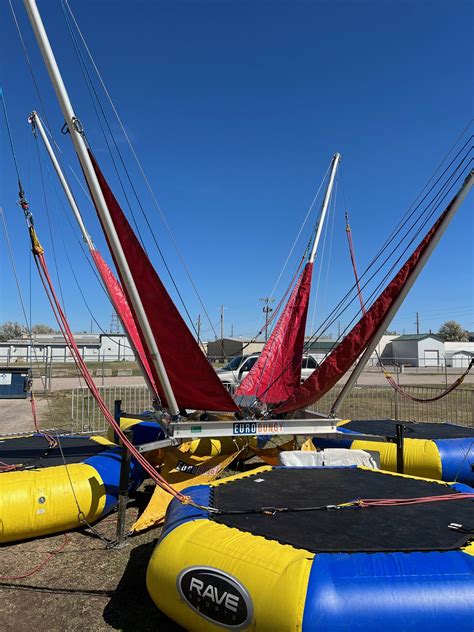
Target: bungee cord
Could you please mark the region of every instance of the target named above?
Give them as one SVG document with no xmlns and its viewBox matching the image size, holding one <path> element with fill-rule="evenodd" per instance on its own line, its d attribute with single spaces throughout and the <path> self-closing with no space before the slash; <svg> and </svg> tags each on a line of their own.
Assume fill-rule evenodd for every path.
<svg viewBox="0 0 474 632">
<path fill-rule="evenodd" d="M 368 284 L 389 260 L 393 253 L 398 252 L 399 246 L 415 227 L 415 231 L 402 251 L 391 265 L 389 269 L 370 295 L 366 304 L 369 304 L 379 293 L 384 286 L 391 275 L 403 259 L 406 253 L 416 240 L 453 188 L 462 177 L 466 168 L 473 160 L 473 158 L 468 159 L 471 148 L 467 152 L 447 179 L 429 202 L 418 218 L 399 241 L 382 263 L 366 282 L 363 284 L 361 289 L 364 289 Z M 340 308 L 340 312 L 336 312 L 331 322 L 335 322 L 348 308 L 357 298 L 358 291 L 345 307 L 341 305 L 354 289 L 357 289 L 357 283 L 354 283 L 351 289 L 341 301 L 337 308 Z M 357 312 L 344 330 L 338 340 L 342 339 L 358 317 Z M 305 348 L 309 348 L 312 342 L 319 339 L 321 333 L 318 336 L 314 335 L 306 341 Z M 282 372 L 291 368 L 292 364 L 291 362 Z M 468 140 L 461 150 L 465 149 L 469 142 Z M 275 381 L 266 389 L 265 393 L 270 388 Z M 416 227 L 420 220 L 422 220 L 420 225 Z M 459 151 L 455 159 L 460 155 Z M 276 379 L 281 379 L 279 375 Z M 467 161 L 467 165 L 463 164 Z M 451 162 L 447 169 L 451 166 Z"/>
<path fill-rule="evenodd" d="M 126 165 L 121 151 L 116 140 L 102 105 L 74 33 L 65 9 L 66 5 L 73 20 L 82 42 L 92 63 L 101 84 L 107 96 L 124 135 L 148 187 L 168 231 L 173 240 L 174 246 L 203 309 L 205 314 L 212 326 L 209 316 L 190 274 L 164 215 L 158 204 L 129 138 L 99 72 L 73 14 L 67 2 L 62 2 L 63 12 L 74 47 L 79 60 L 85 81 L 100 125 L 123 192 L 132 215 L 137 232 L 142 246 L 146 252 L 145 246 L 118 170 L 99 115 L 98 106 L 128 181 L 154 244 L 158 252 L 180 302 L 186 314 L 189 323 L 197 338 L 197 330 L 187 306 L 156 237 L 156 233 L 151 224 Z"/>
<path fill-rule="evenodd" d="M 25 303 L 13 254 L 13 250 L 4 213 L 0 206 L 0 214 L 2 218 L 5 237 L 7 245 L 7 249 L 11 265 L 19 298 L 23 316 L 25 322 L 29 340 L 38 369 L 40 365 L 33 339 L 31 316 L 31 298 L 30 301 L 30 319 L 28 316 Z M 3 92 L 0 87 L 0 97 L 4 114 L 12 157 L 16 172 L 19 189 L 22 190 L 19 167 L 18 163 L 6 106 L 5 98 Z M 48 396 L 46 398 L 49 412 L 52 423 L 54 424 L 54 419 L 52 411 L 51 403 Z M 46 393 L 46 385 L 41 371 L 39 371 L 41 382 L 44 390 Z M 34 414 L 32 405 L 32 416 Z M 48 443 L 50 441 L 46 436 Z"/>
<path fill-rule="evenodd" d="M 30 237 L 33 255 L 40 279 L 62 335 L 76 364 L 90 391 L 104 416 L 122 442 L 123 449 L 128 449 L 137 462 L 156 484 L 184 504 L 190 504 L 198 508 L 213 511 L 212 508 L 205 508 L 195 503 L 188 497 L 177 490 L 163 478 L 135 447 L 111 414 L 101 396 L 96 386 L 84 360 L 76 344 L 63 309 L 56 294 L 44 255 L 44 251 L 36 235 L 33 217 L 21 185 L 20 173 L 10 128 L 3 94 L 0 92 L 7 127 L 10 141 L 11 150 L 18 179 L 19 191 L 19 205 L 23 212 Z M 80 507 L 58 434 L 55 434 L 54 439 L 60 450 L 73 495 L 78 509 L 78 519 L 92 529 Z M 22 297 L 18 278 L 15 273 L 16 281 L 21 300 L 22 307 L 27 324 L 33 349 L 31 329 L 28 322 L 25 306 Z M 7 237 L 7 241 L 11 255 L 13 258 L 4 216 L 2 211 L 2 217 Z M 0 464 L 1 468 L 5 468 L 5 464 Z"/>
<path fill-rule="evenodd" d="M 460 386 L 474 365 L 474 359 L 472 359 L 466 371 L 452 384 L 441 393 L 431 398 L 421 398 L 414 396 L 402 389 L 398 383 L 394 379 L 389 370 L 384 365 L 377 349 L 375 352 L 379 365 L 387 380 L 394 390 L 404 397 L 412 401 L 422 403 L 427 403 L 437 401 L 443 398 Z M 362 313 L 365 316 L 367 312 L 361 290 L 358 275 L 354 248 L 351 229 L 349 223 L 348 214 L 346 210 L 346 231 L 352 266 Z"/>
<path fill-rule="evenodd" d="M 429 213 L 429 208 L 433 203 L 436 198 L 429 203 L 422 215 L 428 212 L 428 216 L 417 230 L 415 234 L 408 243 L 402 253 L 393 264 L 382 280 L 372 292 L 370 295 L 369 300 L 376 296 L 379 289 L 389 277 L 408 249 L 441 205 L 443 201 L 452 189 L 461 178 L 462 174 L 458 176 L 454 182 L 449 183 L 454 177 L 456 172 L 462 167 L 462 163 L 467 159 L 467 153 L 456 168 L 454 172 L 436 195 L 437 198 L 442 193 L 442 197 Z M 352 303 L 357 299 L 357 292 L 351 297 L 352 293 L 358 288 L 355 282 L 345 295 L 308 340 L 307 344 L 317 341 L 349 308 Z M 397 250 L 400 245 L 406 239 L 413 227 L 409 227 L 404 234 L 377 268 L 362 284 L 361 289 L 365 289 L 381 270 Z M 382 252 L 382 249 L 360 276 L 359 279 L 363 279 L 375 265 Z M 352 320 L 341 333 L 337 340 L 339 340 L 344 336 L 351 324 L 353 324 L 357 317 L 357 313 Z M 468 162 L 472 162 L 472 157 Z M 385 251 L 387 246 L 383 246 Z M 419 218 L 415 224 L 419 222 Z"/>
<path fill-rule="evenodd" d="M 66 8 L 68 12 L 96 75 L 134 158 L 148 190 L 167 230 L 176 251 L 205 315 L 207 320 L 216 339 L 218 338 L 217 332 L 199 293 L 172 231 L 167 219 L 160 206 L 142 165 L 127 132 L 100 72 L 72 10 L 67 0 L 62 0 L 62 6 L 66 21 L 68 20 Z M 291 248 L 287 259 L 270 295 L 274 293 L 304 227 L 313 209 L 319 195 L 325 176 L 311 203 L 303 223 Z M 149 225 L 149 221 L 135 191 L 134 191 L 146 222 L 155 241 L 154 233 Z M 259 331 L 246 346 L 258 338 L 263 333 L 264 325 Z M 197 333 L 194 322 L 188 314 L 189 320 L 196 335 Z M 104 113 L 104 119 L 112 137 L 114 136 Z M 85 68 L 89 77 L 89 81 L 93 84 L 90 74 L 84 61 Z M 71 27 L 70 31 L 71 37 L 75 38 Z M 117 146 L 117 153 L 121 155 L 120 150 Z M 276 313 L 274 313 L 271 320 L 275 319 Z M 100 100 L 95 92 L 99 105 Z M 125 171 L 127 171 L 124 163 L 122 161 Z M 326 175 L 329 171 L 329 165 Z"/>
<path fill-rule="evenodd" d="M 111 138 L 123 168 L 126 174 L 130 185 L 135 195 L 136 199 L 141 208 L 139 200 L 118 146 L 92 80 L 85 63 L 84 57 L 79 47 L 63 4 L 61 4 L 63 10 L 63 14 L 74 49 L 81 69 L 82 75 L 102 133 L 110 157 L 129 211 L 132 217 L 133 224 L 140 243 L 145 253 L 147 252 L 145 244 L 142 236 L 129 198 L 123 182 L 104 127 L 104 122 Z M 143 208 L 141 213 L 145 214 Z"/>
<path fill-rule="evenodd" d="M 386 263 L 416 224 L 416 221 L 411 227 L 407 222 L 421 205 L 438 184 L 474 137 L 472 135 L 465 143 L 419 202 L 418 204 L 412 204 L 410 213 L 405 213 L 404 221 L 401 225 L 408 227 L 405 233 L 386 258 L 383 263 L 364 283 L 364 289 L 368 284 Z M 331 327 L 344 311 L 338 312 L 336 311 L 342 308 L 353 292 L 356 288 L 356 284 L 354 284 L 327 317 L 316 331 L 314 336 L 321 335 Z M 360 276 L 360 280 L 364 279 L 384 252 L 393 241 L 398 231 L 398 227 L 391 234 Z M 428 205 L 423 213 L 430 209 Z M 422 213 L 417 221 L 422 217 Z"/>
<path fill-rule="evenodd" d="M 79 238 L 73 224 L 70 214 L 66 210 L 62 199 L 56 187 L 56 180 L 53 176 L 50 166 L 43 153 L 42 157 L 45 162 L 46 169 L 48 173 L 51 187 L 55 195 L 63 216 L 68 223 L 74 239 L 79 247 L 80 250 L 92 273 L 97 281 L 105 297 L 109 300 L 109 296 L 95 265 L 91 261 L 86 252 L 83 240 Z M 102 326 L 92 310 L 77 276 L 65 243 L 65 239 L 63 231 L 59 231 L 64 253 L 68 262 L 69 267 L 83 302 L 91 318 L 97 327 L 100 333 L 107 339 L 112 340 L 107 332 Z M 134 349 L 126 342 L 122 343 L 123 348 L 132 351 Z"/>
<path fill-rule="evenodd" d="M 431 503 L 438 502 L 460 501 L 467 500 L 473 502 L 474 496 L 473 492 L 454 492 L 449 494 L 420 497 L 396 498 L 356 498 L 347 502 L 314 506 L 288 507 L 266 506 L 255 508 L 232 510 L 222 510 L 216 509 L 215 516 L 238 515 L 246 515 L 263 514 L 272 517 L 284 513 L 295 513 L 321 511 L 342 510 L 350 509 L 354 510 L 396 507 Z"/>
<path fill-rule="evenodd" d="M 65 313 L 67 313 L 65 300 L 64 298 L 57 260 L 55 244 L 55 239 L 54 239 L 48 202 L 42 166 L 38 145 L 36 142 L 36 149 L 40 179 L 43 196 L 43 201 L 45 208 L 48 227 L 53 258 L 62 304 L 63 304 Z"/>
<path fill-rule="evenodd" d="M 331 163 L 329 163 L 328 167 L 311 202 L 302 223 L 294 240 L 290 248 L 290 250 L 277 279 L 272 290 L 268 296 L 273 296 L 278 286 L 282 276 L 288 264 L 303 231 L 314 208 L 324 183 L 328 176 L 331 167 Z M 317 225 L 317 219 L 311 233 L 315 233 Z M 313 240 L 310 237 L 310 242 Z"/>
</svg>

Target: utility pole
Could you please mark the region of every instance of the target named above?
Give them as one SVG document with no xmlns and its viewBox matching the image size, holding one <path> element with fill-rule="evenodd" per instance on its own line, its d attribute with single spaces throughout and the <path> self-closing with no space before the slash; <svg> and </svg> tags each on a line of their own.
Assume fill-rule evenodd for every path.
<svg viewBox="0 0 474 632">
<path fill-rule="evenodd" d="M 416 312 L 416 319 L 415 323 L 416 327 L 416 332 L 418 336 L 420 332 L 420 325 L 419 316 L 419 312 Z"/>
<path fill-rule="evenodd" d="M 222 341 L 224 337 L 224 305 L 221 305 L 220 320 L 220 335 Z"/>
<path fill-rule="evenodd" d="M 231 338 L 235 337 L 234 336 L 234 327 L 232 322 L 231 327 Z"/>
<path fill-rule="evenodd" d="M 197 321 L 197 341 L 199 346 L 200 346 L 200 342 L 201 326 L 201 318 L 200 314 L 198 314 Z"/>
<path fill-rule="evenodd" d="M 268 339 L 268 326 L 269 314 L 274 310 L 268 305 L 276 300 L 272 297 L 265 297 L 263 298 L 259 298 L 259 302 L 260 301 L 264 303 L 263 312 L 265 315 L 265 343 Z"/>
</svg>

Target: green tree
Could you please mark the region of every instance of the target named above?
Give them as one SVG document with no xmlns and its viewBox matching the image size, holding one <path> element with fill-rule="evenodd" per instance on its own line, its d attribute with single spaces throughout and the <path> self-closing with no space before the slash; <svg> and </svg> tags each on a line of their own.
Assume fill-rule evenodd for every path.
<svg viewBox="0 0 474 632">
<path fill-rule="evenodd" d="M 2 342 L 21 337 L 26 331 L 26 328 L 19 323 L 15 321 L 6 321 L 0 325 L 0 340 Z"/>
<path fill-rule="evenodd" d="M 468 333 L 460 324 L 453 320 L 449 320 L 444 323 L 440 328 L 438 332 L 439 335 L 444 338 L 445 341 L 468 341 Z"/>
<path fill-rule="evenodd" d="M 31 330 L 33 334 L 51 334 L 60 333 L 56 330 L 49 326 L 44 324 L 37 324 L 32 327 L 32 330 Z"/>
</svg>

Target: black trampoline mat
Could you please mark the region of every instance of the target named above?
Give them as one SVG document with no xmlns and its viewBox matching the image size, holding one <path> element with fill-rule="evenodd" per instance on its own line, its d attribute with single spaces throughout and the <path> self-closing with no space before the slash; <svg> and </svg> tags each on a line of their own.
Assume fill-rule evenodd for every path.
<svg viewBox="0 0 474 632">
<path fill-rule="evenodd" d="M 405 438 L 428 439 L 449 439 L 474 437 L 474 428 L 469 428 L 447 423 L 420 422 L 404 421 L 396 421 L 388 419 L 382 420 L 353 420 L 341 426 L 355 432 L 366 434 L 395 437 L 397 424 L 403 424 Z"/>
<path fill-rule="evenodd" d="M 470 529 L 474 528 L 474 500 L 460 500 L 425 503 L 425 504 L 357 509 L 321 510 L 278 513 L 272 516 L 256 513 L 210 516 L 216 522 L 313 552 L 375 552 L 448 550 L 458 548 L 469 541 L 469 536 L 448 528 L 452 521 Z M 351 501 L 357 498 L 407 498 L 449 494 L 456 491 L 446 485 L 410 479 L 354 468 L 277 468 L 213 487 L 213 506 L 223 511 L 259 509 L 263 507 L 286 507 L 295 508 L 337 504 Z"/>
<path fill-rule="evenodd" d="M 60 441 L 62 452 L 59 446 L 51 449 L 45 437 L 41 435 L 33 435 L 24 437 L 10 438 L 0 440 L 0 461 L 8 465 L 18 465 L 18 469 L 50 467 L 63 464 L 65 459 L 67 463 L 79 463 L 112 447 L 98 443 L 87 437 L 74 437 L 62 436 L 56 439 Z"/>
</svg>

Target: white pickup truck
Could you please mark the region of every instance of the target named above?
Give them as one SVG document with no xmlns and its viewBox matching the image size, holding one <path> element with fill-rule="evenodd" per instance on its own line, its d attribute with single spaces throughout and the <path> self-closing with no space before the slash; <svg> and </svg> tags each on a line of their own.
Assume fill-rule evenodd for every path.
<svg viewBox="0 0 474 632">
<path fill-rule="evenodd" d="M 238 387 L 258 359 L 259 354 L 254 354 L 250 355 L 244 355 L 236 356 L 229 361 L 223 368 L 216 371 L 219 378 L 224 385 L 230 390 Z M 316 359 L 311 355 L 304 355 L 302 362 L 302 369 L 301 376 L 302 382 L 307 379 L 318 365 Z"/>
</svg>

